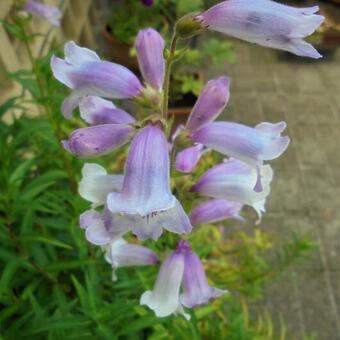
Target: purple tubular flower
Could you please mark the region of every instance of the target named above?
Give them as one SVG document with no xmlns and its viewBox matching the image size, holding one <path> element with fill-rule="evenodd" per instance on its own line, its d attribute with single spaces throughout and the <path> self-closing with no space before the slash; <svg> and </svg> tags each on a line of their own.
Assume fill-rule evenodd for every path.
<svg viewBox="0 0 340 340">
<path fill-rule="evenodd" d="M 239 215 L 240 211 L 243 207 L 243 204 L 239 202 L 236 202 L 223 199 L 213 199 L 208 201 L 207 201 L 200 204 L 193 209 L 190 214 L 190 220 L 193 225 L 208 224 L 218 222 L 227 219 L 235 219 L 239 220 L 244 221 L 244 218 Z"/>
<path fill-rule="evenodd" d="M 191 112 L 186 125 L 188 129 L 193 131 L 198 129 L 207 123 L 216 119 L 218 116 L 224 109 L 229 99 L 230 93 L 229 89 L 230 85 L 230 79 L 225 76 L 208 81 L 201 93 L 196 103 Z"/>
<path fill-rule="evenodd" d="M 131 98 L 140 95 L 142 87 L 141 83 L 133 73 L 123 66 L 113 63 L 105 61 L 101 61 L 96 53 L 86 48 L 81 48 L 72 41 L 65 44 L 64 50 L 65 54 L 65 60 L 52 55 L 51 62 L 51 66 L 54 77 L 67 86 L 72 89 L 70 96 L 65 99 L 62 105 L 62 112 L 67 119 L 71 116 L 72 112 L 79 104 L 82 97 L 89 95 L 111 98 Z"/>
<path fill-rule="evenodd" d="M 123 187 L 120 193 L 110 193 L 107 200 L 108 207 L 112 213 L 119 213 L 121 216 L 121 223 L 128 225 L 137 236 L 141 239 L 151 238 L 156 239 L 160 236 L 163 227 L 170 231 L 177 233 L 187 233 L 191 231 L 192 227 L 188 218 L 181 205 L 172 194 L 170 188 L 170 177 L 169 150 L 167 141 L 164 133 L 158 125 L 150 125 L 140 130 L 133 140 L 127 157 Z"/>
<path fill-rule="evenodd" d="M 119 229 L 115 226 L 114 221 L 113 215 L 105 208 L 103 213 L 101 214 L 94 210 L 88 210 L 81 214 L 79 220 L 81 229 L 85 229 L 85 235 L 87 240 L 92 244 L 102 246 L 107 245 L 117 238 L 119 238 L 129 230 L 125 228 Z"/>
<path fill-rule="evenodd" d="M 30 13 L 36 15 L 45 20 L 49 21 L 52 25 L 56 26 L 60 26 L 60 22 L 62 15 L 62 14 L 58 7 L 51 6 L 38 2 L 30 0 L 28 0 L 23 9 Z"/>
<path fill-rule="evenodd" d="M 160 269 L 153 291 L 147 291 L 142 294 L 140 301 L 140 305 L 146 305 L 155 312 L 156 316 L 161 317 L 165 317 L 174 314 L 181 314 L 189 320 L 190 316 L 184 312 L 183 308 L 180 302 L 180 289 L 184 272 L 185 260 L 183 252 L 177 249 L 167 257 Z"/>
<path fill-rule="evenodd" d="M 151 28 L 140 30 L 136 38 L 135 46 L 137 51 L 137 56 L 140 68 L 143 76 L 146 81 L 153 87 L 158 90 L 161 90 L 163 85 L 165 73 L 165 62 L 163 54 L 165 44 L 164 40 L 159 33 L 155 30 Z"/>
<path fill-rule="evenodd" d="M 135 129 L 127 125 L 113 124 L 107 124 L 105 125 L 99 125 L 75 130 L 71 135 L 68 141 L 62 141 L 64 148 L 73 154 L 80 157 L 92 157 L 102 155 L 110 152 L 119 146 L 123 145 L 129 141 L 133 136 L 135 131 Z"/>
<path fill-rule="evenodd" d="M 179 248 L 184 248 L 185 258 L 185 264 L 183 280 L 183 292 L 180 296 L 180 301 L 185 307 L 192 308 L 204 304 L 208 303 L 210 300 L 220 296 L 226 293 L 228 291 L 216 288 L 209 286 L 202 264 L 199 258 L 191 249 L 187 241 L 180 241 L 178 247 Z"/>
<path fill-rule="evenodd" d="M 79 192 L 80 196 L 96 205 L 104 205 L 106 202 L 107 196 L 110 192 L 115 191 L 121 191 L 123 182 L 123 175 L 108 175 L 106 170 L 101 166 L 97 164 L 91 163 L 85 163 L 82 170 L 82 178 L 79 184 Z"/>
<path fill-rule="evenodd" d="M 261 213 L 264 209 L 265 200 L 270 192 L 270 184 L 272 180 L 273 174 L 272 168 L 269 165 L 259 166 L 258 170 L 236 159 L 230 159 L 210 169 L 202 175 L 197 183 L 192 190 L 208 197 L 225 199 L 245 204 L 253 207 L 261 219 Z M 254 189 L 258 179 L 258 171 L 261 177 L 263 186 L 261 192 L 255 192 Z"/>
<path fill-rule="evenodd" d="M 194 142 L 201 143 L 212 149 L 222 153 L 222 154 L 237 158 L 250 165 L 256 167 L 266 160 L 272 160 L 279 157 L 287 148 L 289 144 L 289 137 L 280 135 L 286 127 L 286 122 L 280 122 L 275 124 L 267 123 L 262 123 L 253 128 L 240 124 L 228 122 L 212 122 L 193 132 L 190 136 Z"/>
<path fill-rule="evenodd" d="M 113 274 L 113 279 L 116 280 L 115 272 L 116 268 L 124 267 L 137 266 L 143 266 L 156 264 L 158 262 L 158 258 L 156 254 L 150 249 L 136 244 L 131 244 L 127 243 L 124 239 L 120 238 L 113 241 L 107 248 L 106 255 L 106 259 L 111 265 L 114 271 Z"/>
<path fill-rule="evenodd" d="M 319 10 L 318 6 L 307 8 L 296 8 L 280 4 L 276 2 L 268 0 L 259 0 L 255 1 L 241 0 L 228 0 L 220 3 L 207 10 L 197 17 L 205 25 L 209 28 L 246 41 L 264 46 L 278 49 L 288 51 L 299 56 L 303 56 L 313 58 L 320 58 L 321 56 L 313 46 L 302 39 L 312 34 L 323 22 L 325 18 L 323 16 L 314 14 Z"/>
<path fill-rule="evenodd" d="M 185 149 L 177 154 L 176 159 L 176 170 L 177 170 L 184 173 L 191 173 L 196 166 L 201 157 L 203 153 L 203 145 L 199 144 L 196 145 Z"/>
<path fill-rule="evenodd" d="M 111 124 L 130 124 L 134 123 L 135 119 L 128 113 L 122 110 L 117 108 L 112 102 L 95 96 L 88 96 L 81 99 L 79 103 L 79 108 L 81 117 L 88 123 L 92 125 Z"/>
<path fill-rule="evenodd" d="M 209 286 L 201 263 L 197 255 L 191 249 L 187 241 L 179 241 L 176 250 L 167 257 L 161 268 L 157 278 L 153 291 L 147 291 L 141 296 L 140 303 L 147 306 L 155 312 L 156 316 L 163 317 L 173 314 L 177 315 L 181 313 L 188 321 L 191 317 L 184 312 L 183 306 L 190 308 L 207 303 L 211 299 L 220 296 L 226 292 L 222 290 L 215 288 Z M 183 283 L 183 293 L 180 295 L 180 290 Z"/>
</svg>

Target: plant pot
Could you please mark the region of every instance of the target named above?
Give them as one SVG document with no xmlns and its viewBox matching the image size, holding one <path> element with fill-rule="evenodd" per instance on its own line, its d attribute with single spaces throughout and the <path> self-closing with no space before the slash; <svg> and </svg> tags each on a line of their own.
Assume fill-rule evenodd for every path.
<svg viewBox="0 0 340 340">
<path fill-rule="evenodd" d="M 109 58 L 113 61 L 117 63 L 125 66 L 131 70 L 138 73 L 139 69 L 138 62 L 136 57 L 130 55 L 130 50 L 133 45 L 118 41 L 116 38 L 115 38 L 109 25 L 105 25 L 102 29 L 102 34 L 107 44 L 107 53 Z"/>
</svg>

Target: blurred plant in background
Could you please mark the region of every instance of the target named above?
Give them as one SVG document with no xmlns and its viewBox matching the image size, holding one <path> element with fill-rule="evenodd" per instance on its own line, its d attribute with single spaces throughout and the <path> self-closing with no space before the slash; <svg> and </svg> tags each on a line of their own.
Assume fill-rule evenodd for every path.
<svg viewBox="0 0 340 340">
<path fill-rule="evenodd" d="M 1 336 L 5 339 L 36 338 L 66 339 L 93 338 L 116 339 L 120 338 L 175 339 L 199 338 L 228 339 L 293 339 L 293 335 L 286 334 L 284 323 L 274 332 L 271 317 L 264 311 L 263 315 L 250 316 L 248 303 L 262 296 L 266 284 L 287 272 L 291 265 L 304 259 L 315 244 L 306 236 L 296 236 L 281 246 L 265 232 L 257 227 L 252 235 L 241 231 L 228 232 L 233 222 L 229 220 L 197 227 L 190 238 L 191 244 L 202 260 L 205 269 L 216 286 L 228 288 L 231 294 L 227 294 L 206 306 L 200 307 L 190 312 L 192 318 L 190 322 L 178 317 L 158 318 L 149 312 L 145 306 L 139 306 L 139 298 L 142 292 L 152 287 L 157 271 L 154 266 L 118 269 L 119 281 L 111 282 L 112 270 L 103 258 L 102 249 L 88 244 L 79 225 L 78 216 L 90 205 L 77 194 L 77 184 L 84 161 L 70 156 L 63 149 L 60 143 L 75 128 L 87 126 L 77 115 L 70 120 L 65 120 L 60 113 L 60 107 L 66 93 L 65 89 L 52 78 L 50 67 L 51 53 L 41 58 L 32 60 L 32 70 L 20 70 L 9 75 L 21 85 L 22 93 L 0 105 L 0 154 L 1 160 L 0 183 L 0 237 L 2 244 L 0 251 L 0 259 L 3 270 L 0 277 L 0 316 Z M 207 170 L 223 158 L 219 155 L 210 152 L 203 155 L 199 168 L 192 179 L 187 174 L 175 173 L 173 180 L 183 192 Z M 122 173 L 128 150 L 124 147 L 97 161 L 111 173 Z M 13 36 L 27 44 L 35 36 L 26 34 L 25 26 L 28 20 L 21 17 L 13 17 L 13 22 L 3 23 Z M 158 253 L 166 253 L 175 247 L 176 239 L 175 234 L 167 233 L 157 242 L 146 240 L 145 245 Z M 218 58 L 219 45 L 214 40 L 205 42 L 212 58 Z M 177 194 L 186 209 L 191 209 L 192 198 L 189 193 L 183 197 L 179 189 Z M 195 59 L 194 52 L 189 52 L 188 61 Z M 136 242 L 133 237 L 129 236 L 128 241 Z"/>
</svg>

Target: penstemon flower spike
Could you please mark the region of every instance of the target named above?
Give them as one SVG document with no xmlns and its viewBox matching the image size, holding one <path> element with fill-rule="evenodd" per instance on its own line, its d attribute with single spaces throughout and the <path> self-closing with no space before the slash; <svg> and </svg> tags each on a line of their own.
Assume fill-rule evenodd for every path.
<svg viewBox="0 0 340 340">
<path fill-rule="evenodd" d="M 270 190 L 273 174 L 271 166 L 265 163 L 281 156 L 289 145 L 289 137 L 281 135 L 287 126 L 285 122 L 272 123 L 262 122 L 253 128 L 233 122 L 215 121 L 227 105 L 230 95 L 230 80 L 226 75 L 207 81 L 185 125 L 177 128 L 169 141 L 166 132 L 171 130 L 171 121 L 168 117 L 168 109 L 171 66 L 176 60 L 177 43 L 209 29 L 216 30 L 243 40 L 313 58 L 320 58 L 319 53 L 302 39 L 315 31 L 325 18 L 316 14 L 318 7 L 296 9 L 267 0 L 250 1 L 240 0 L 229 0 L 220 3 L 204 12 L 189 14 L 180 19 L 176 24 L 169 49 L 165 49 L 165 42 L 159 33 L 151 28 L 141 29 L 136 39 L 135 46 L 144 83 L 124 66 L 101 60 L 95 52 L 70 42 L 65 45 L 65 59 L 52 56 L 51 65 L 54 77 L 71 89 L 71 94 L 64 100 L 61 110 L 68 119 L 79 105 L 80 115 L 89 126 L 73 131 L 68 141 L 63 142 L 66 149 L 78 157 L 97 157 L 125 145 L 129 147 L 124 174 L 109 174 L 101 165 L 87 162 L 83 167 L 79 190 L 79 195 L 90 203 L 92 207 L 80 216 L 80 227 L 84 230 L 86 239 L 104 250 L 106 259 L 114 270 L 120 267 L 157 264 L 159 258 L 153 251 L 139 244 L 128 243 L 124 238 L 131 232 L 141 241 L 149 239 L 157 240 L 162 234 L 164 229 L 175 234 L 189 234 L 196 225 L 213 224 L 228 219 L 244 220 L 241 214 L 244 205 L 249 205 L 257 212 L 260 222 Z M 163 261 L 153 290 L 147 291 L 141 296 L 140 303 L 149 307 L 160 317 L 180 314 L 189 319 L 184 309 L 202 305 L 226 293 L 226 291 L 209 286 L 202 263 L 187 241 L 180 240 L 174 251 Z M 109 99 L 131 99 L 142 108 L 143 114 L 138 120 L 130 114 L 118 108 Z M 203 170 L 201 166 L 206 156 L 211 161 L 214 151 L 230 158 Z M 179 185 L 178 176 L 188 180 L 189 185 Z M 171 168 L 177 171 L 171 179 Z M 189 205 L 191 209 L 189 216 L 185 210 Z M 152 1 L 142 1 L 146 5 L 151 5 Z M 185 198 L 185 202 L 181 202 L 178 197 Z"/>
</svg>

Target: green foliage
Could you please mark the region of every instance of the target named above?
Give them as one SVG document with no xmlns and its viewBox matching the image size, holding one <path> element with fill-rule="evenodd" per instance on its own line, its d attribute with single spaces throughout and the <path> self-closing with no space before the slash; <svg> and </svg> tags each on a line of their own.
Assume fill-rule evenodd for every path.
<svg viewBox="0 0 340 340">
<path fill-rule="evenodd" d="M 226 238 L 223 230 L 211 225 L 200 227 L 190 236 L 192 247 L 203 258 L 206 270 L 216 286 L 227 288 L 229 293 L 208 305 L 192 310 L 190 323 L 181 317 L 158 318 L 147 308 L 139 305 L 139 299 L 143 291 L 153 286 L 157 273 L 157 266 L 118 269 L 118 281 L 111 282 L 111 267 L 106 263 L 101 248 L 88 244 L 78 222 L 79 215 L 88 208 L 88 203 L 79 197 L 76 187 L 83 161 L 71 157 L 61 148 L 60 140 L 65 138 L 74 127 L 82 124 L 77 117 L 67 123 L 61 116 L 59 109 L 65 90 L 54 81 L 50 72 L 49 55 L 33 64 L 32 71 L 18 71 L 9 75 L 22 87 L 21 95 L 11 99 L 0 105 L 0 244 L 0 325 L 1 339 L 171 339 L 284 340 L 286 336 L 284 324 L 278 330 L 274 330 L 271 318 L 266 312 L 255 317 L 250 316 L 248 305 L 254 297 L 261 297 L 265 283 L 287 271 L 289 267 L 313 248 L 313 244 L 307 237 L 295 236 L 292 241 L 277 250 L 270 236 L 256 228 L 253 236 L 241 231 L 233 232 Z M 179 189 L 176 193 L 188 211 L 196 197 L 190 192 L 191 182 L 217 160 L 209 153 L 203 157 L 201 169 L 190 179 L 185 175 L 177 174 L 173 181 Z M 177 235 L 166 233 L 157 243 L 149 240 L 145 243 L 164 258 L 177 241 Z M 126 154 L 124 149 L 101 160 L 102 164 L 116 172 L 122 171 Z M 182 78 L 184 86 L 183 91 L 198 89 L 197 80 Z M 186 57 L 194 61 L 198 54 L 190 51 Z M 269 261 L 266 255 L 273 250 L 275 255 Z"/>
<path fill-rule="evenodd" d="M 268 314 L 250 320 L 245 297 L 253 295 L 253 289 L 260 293 L 267 276 L 276 267 L 264 260 L 263 256 L 272 246 L 267 236 L 259 231 L 252 237 L 243 233 L 237 233 L 225 241 L 216 226 L 201 228 L 193 236 L 192 245 L 206 260 L 207 271 L 217 286 L 229 288 L 232 293 L 208 305 L 191 312 L 192 321 L 188 322 L 179 317 L 157 318 L 147 309 L 139 305 L 139 297 L 144 290 L 152 287 L 157 271 L 155 267 L 124 269 L 118 271 L 119 281 L 111 282 L 111 269 L 104 259 L 101 250 L 86 243 L 82 229 L 78 225 L 78 216 L 88 206 L 71 189 L 64 165 L 58 157 L 53 157 L 61 151 L 49 122 L 44 116 L 29 118 L 26 111 L 11 124 L 0 123 L 0 155 L 2 162 L 0 177 L 1 192 L 0 197 L 0 236 L 2 245 L 0 251 L 0 265 L 3 269 L 0 278 L 0 321 L 2 338 L 7 339 L 127 339 L 203 339 L 207 338 L 222 339 L 285 339 L 275 333 Z M 310 247 L 306 239 L 296 238 L 294 242 L 283 248 L 279 257 L 279 273 Z M 2 114 L 9 113 L 11 108 L 19 104 L 20 99 L 13 99 L 0 107 Z M 79 174 L 81 162 L 73 162 L 72 174 Z M 168 234 L 160 241 L 170 245 L 172 235 Z M 149 241 L 151 248 L 161 249 L 163 245 Z M 208 237 L 212 242 L 205 242 Z"/>
<path fill-rule="evenodd" d="M 211 60 L 213 64 L 219 64 L 224 62 L 235 63 L 236 55 L 233 49 L 233 44 L 229 41 L 215 38 L 211 38 L 205 40 L 201 45 L 201 50 L 204 55 Z"/>
</svg>

